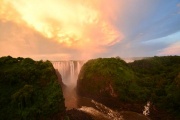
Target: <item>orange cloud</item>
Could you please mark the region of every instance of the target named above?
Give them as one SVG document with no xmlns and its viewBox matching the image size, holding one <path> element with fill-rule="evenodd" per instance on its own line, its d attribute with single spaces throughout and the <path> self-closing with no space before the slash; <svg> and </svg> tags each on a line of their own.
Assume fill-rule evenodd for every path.
<svg viewBox="0 0 180 120">
<path fill-rule="evenodd" d="M 21 21 L 20 14 L 17 12 L 19 11 L 16 11 L 12 4 L 5 0 L 0 0 L 0 21 L 3 22 L 12 21 L 18 24 L 21 23 L 25 24 L 24 23 L 22 19 Z"/>
<path fill-rule="evenodd" d="M 42 0 L 44 1 L 38 0 L 17 0 L 19 1 L 11 0 L 2 0 L 0 4 L 1 4 L 0 11 L 1 11 L 0 15 L 0 19 L 7 20 L 26 25 L 31 28 L 37 31 L 45 37 L 52 40 L 56 41 L 60 44 L 68 48 L 78 49 L 76 50 L 83 51 L 82 56 L 87 55 L 91 58 L 94 54 L 106 51 L 106 47 L 113 45 L 123 39 L 123 34 L 112 25 L 112 20 L 115 20 L 116 8 L 117 8 L 116 3 L 109 0 L 106 1 L 102 0 L 96 1 L 98 0 L 85 0 L 87 1 L 81 0 L 72 1 L 64 0 Z"/>
</svg>

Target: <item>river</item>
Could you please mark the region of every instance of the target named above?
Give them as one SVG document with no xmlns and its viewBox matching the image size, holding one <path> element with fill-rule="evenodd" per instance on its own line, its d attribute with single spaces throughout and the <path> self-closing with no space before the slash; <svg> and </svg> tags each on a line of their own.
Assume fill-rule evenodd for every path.
<svg viewBox="0 0 180 120">
<path fill-rule="evenodd" d="M 75 89 L 77 81 L 77 78 L 81 68 L 84 63 L 84 61 L 56 61 L 51 63 L 53 64 L 53 65 L 56 70 L 58 70 L 61 75 L 62 81 L 66 86 L 63 90 L 63 92 L 65 99 L 65 105 L 67 110 L 73 109 L 74 108 L 85 112 L 91 115 L 94 119 L 95 120 L 150 120 L 149 118 L 145 116 L 145 115 L 130 111 L 119 111 L 111 109 L 104 105 L 96 101 L 89 98 L 82 97 L 78 96 Z M 143 109 L 142 112 L 143 114 Z"/>
<path fill-rule="evenodd" d="M 111 109 L 108 107 L 89 98 L 82 97 L 78 96 L 75 89 L 71 86 L 72 87 L 66 87 L 63 91 L 65 99 L 65 105 L 68 111 L 69 110 L 75 108 L 79 110 L 83 111 L 89 114 L 93 117 L 94 120 L 149 120 L 151 119 L 145 116 L 145 115 L 130 111 L 119 111 Z"/>
</svg>

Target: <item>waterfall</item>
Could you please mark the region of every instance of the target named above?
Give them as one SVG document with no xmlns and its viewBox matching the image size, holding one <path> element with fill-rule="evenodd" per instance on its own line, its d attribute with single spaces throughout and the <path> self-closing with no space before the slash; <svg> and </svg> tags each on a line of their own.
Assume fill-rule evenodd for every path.
<svg viewBox="0 0 180 120">
<path fill-rule="evenodd" d="M 56 61 L 52 62 L 54 68 L 58 70 L 60 73 L 62 78 L 62 82 L 68 86 L 71 85 L 76 86 L 76 82 L 77 82 L 78 75 L 82 66 L 84 63 L 83 61 Z"/>
<path fill-rule="evenodd" d="M 150 106 L 150 101 L 148 101 L 146 105 L 144 107 L 143 114 L 146 116 L 150 114 L 150 110 L 149 112 Z"/>
<path fill-rule="evenodd" d="M 113 110 L 102 104 L 94 100 L 91 100 L 91 101 L 95 106 L 95 108 L 93 107 L 82 106 L 82 107 L 78 109 L 82 111 L 83 111 L 91 115 L 94 119 L 101 120 L 124 120 L 122 115 L 118 112 Z"/>
<path fill-rule="evenodd" d="M 54 68 L 58 70 L 58 71 L 61 75 L 62 81 L 66 86 L 64 90 L 63 88 L 63 92 L 65 99 L 65 105 L 67 108 L 68 109 L 77 108 L 78 106 L 78 97 L 74 88 L 75 88 L 77 83 L 78 75 L 82 66 L 84 63 L 84 61 L 53 61 L 55 62 L 50 62 L 52 63 Z"/>
<path fill-rule="evenodd" d="M 72 61 L 70 61 L 70 79 L 72 83 L 73 78 L 75 73 L 74 72 L 74 62 Z"/>
<path fill-rule="evenodd" d="M 54 61 L 56 62 L 52 62 L 54 68 L 58 70 L 61 75 L 62 79 L 62 82 L 68 87 L 64 87 L 63 92 L 63 93 L 65 100 L 65 105 L 67 109 L 67 110 L 75 108 L 82 111 L 87 113 L 92 116 L 93 119 L 98 120 L 130 120 L 134 119 L 139 120 L 151 120 L 147 117 L 146 117 L 149 113 L 150 102 L 147 102 L 147 104 L 144 109 L 143 113 L 144 115 L 135 112 L 127 111 L 117 111 L 110 108 L 96 101 L 92 100 L 88 98 L 82 97 L 77 95 L 75 88 L 77 81 L 78 75 L 82 66 L 83 66 L 84 62 L 85 61 Z"/>
<path fill-rule="evenodd" d="M 77 72 L 79 73 L 82 66 L 81 65 L 79 61 L 77 61 Z"/>
</svg>

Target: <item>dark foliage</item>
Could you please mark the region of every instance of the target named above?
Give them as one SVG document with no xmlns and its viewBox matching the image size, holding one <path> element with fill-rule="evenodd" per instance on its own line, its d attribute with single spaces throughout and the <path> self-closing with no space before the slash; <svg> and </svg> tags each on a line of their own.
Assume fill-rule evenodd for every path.
<svg viewBox="0 0 180 120">
<path fill-rule="evenodd" d="M 135 61 L 134 62 L 129 64 L 136 73 L 136 75 L 139 77 L 138 82 L 137 80 L 139 86 L 142 86 L 147 88 L 151 91 L 148 99 L 157 107 L 163 109 L 165 109 L 171 113 L 173 113 L 178 117 L 180 117 L 180 116 L 177 115 L 180 115 L 180 56 L 171 56 L 157 57 L 158 56 L 155 57 L 146 59 Z"/>
<path fill-rule="evenodd" d="M 55 71 L 52 65 L 49 61 L 44 62 L 42 61 L 35 61 L 30 58 L 13 58 L 10 56 L 6 56 L 8 57 L 1 57 L 0 60 L 0 119 L 6 120 L 15 119 L 46 119 L 50 118 L 56 114 L 59 113 L 63 112 L 65 109 L 63 96 L 61 86 L 59 85 Z"/>
<path fill-rule="evenodd" d="M 100 58 L 98 59 L 90 60 L 82 67 L 78 80 L 77 86 L 79 94 L 86 95 L 98 95 L 110 97 L 116 97 L 122 101 L 135 102 L 145 102 L 147 97 L 146 92 L 143 92 L 143 91 L 140 86 L 137 85 L 136 80 L 137 78 L 134 73 L 132 69 L 131 70 L 127 63 L 119 58 Z"/>
<path fill-rule="evenodd" d="M 180 114 L 180 56 L 166 56 L 164 57 L 154 57 L 135 61 L 131 63 L 126 63 L 119 58 L 102 58 L 90 60 L 86 63 L 85 63 L 80 72 L 78 79 L 77 87 L 78 93 L 84 96 L 96 96 L 103 97 L 105 96 L 117 98 L 120 101 L 128 103 L 143 103 L 143 104 L 147 101 L 151 101 L 152 105 L 154 106 L 153 109 L 165 111 L 175 115 L 178 119 Z"/>
</svg>

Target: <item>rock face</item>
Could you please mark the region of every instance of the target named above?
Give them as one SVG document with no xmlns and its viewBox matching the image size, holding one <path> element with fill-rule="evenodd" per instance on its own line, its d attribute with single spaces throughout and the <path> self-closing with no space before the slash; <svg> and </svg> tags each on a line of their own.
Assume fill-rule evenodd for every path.
<svg viewBox="0 0 180 120">
<path fill-rule="evenodd" d="M 82 111 L 75 109 L 70 109 L 72 110 L 68 110 L 66 113 L 66 114 L 70 120 L 93 120 L 93 118 L 88 114 Z"/>
<path fill-rule="evenodd" d="M 129 101 L 131 100 L 131 96 L 136 96 L 136 92 L 139 92 L 138 91 L 138 89 L 136 89 L 137 91 L 135 92 L 133 92 L 133 91 L 135 87 L 137 88 L 135 81 L 136 77 L 133 71 L 129 68 L 128 64 L 119 58 L 101 58 L 97 59 L 90 60 L 86 63 L 85 63 L 80 72 L 77 83 L 77 90 L 80 95 L 85 96 L 93 96 L 117 98 L 124 101 Z"/>
</svg>

